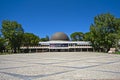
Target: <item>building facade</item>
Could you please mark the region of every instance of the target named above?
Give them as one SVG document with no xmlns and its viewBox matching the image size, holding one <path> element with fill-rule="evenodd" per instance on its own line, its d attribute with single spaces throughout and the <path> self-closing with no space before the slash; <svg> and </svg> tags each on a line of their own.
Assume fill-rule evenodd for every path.
<svg viewBox="0 0 120 80">
<path fill-rule="evenodd" d="M 93 49 L 92 45 L 90 41 L 70 41 L 69 38 L 65 33 L 61 32 L 56 32 L 58 33 L 53 34 L 50 40 L 50 41 L 43 42 L 39 42 L 38 46 L 31 47 L 33 46 L 29 47 L 21 47 L 21 48 L 23 51 L 28 50 L 30 51 L 28 52 L 78 52 L 89 51 L 93 51 Z"/>
</svg>

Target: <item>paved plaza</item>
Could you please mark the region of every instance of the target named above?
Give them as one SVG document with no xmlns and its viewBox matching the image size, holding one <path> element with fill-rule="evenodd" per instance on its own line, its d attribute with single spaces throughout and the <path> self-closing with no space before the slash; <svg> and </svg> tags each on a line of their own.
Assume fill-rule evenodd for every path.
<svg viewBox="0 0 120 80">
<path fill-rule="evenodd" d="M 85 52 L 48 52 L 46 53 L 38 53 L 20 54 L 4 55 L 0 55 L 0 80 L 71 80 L 92 79 L 112 79 L 116 80 L 116 79 L 120 80 L 120 55 L 104 53 Z"/>
</svg>

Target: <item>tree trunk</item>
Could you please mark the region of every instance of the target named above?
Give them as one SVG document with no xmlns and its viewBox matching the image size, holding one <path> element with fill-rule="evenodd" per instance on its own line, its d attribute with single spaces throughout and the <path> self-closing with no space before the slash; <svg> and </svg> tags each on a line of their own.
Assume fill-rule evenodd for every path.
<svg viewBox="0 0 120 80">
<path fill-rule="evenodd" d="M 17 53 L 17 50 L 15 46 L 14 51 L 14 53 Z"/>
</svg>

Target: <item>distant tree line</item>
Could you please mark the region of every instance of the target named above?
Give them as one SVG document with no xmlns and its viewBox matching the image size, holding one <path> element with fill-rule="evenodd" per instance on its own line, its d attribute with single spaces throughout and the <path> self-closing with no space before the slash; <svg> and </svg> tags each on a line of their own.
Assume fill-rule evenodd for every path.
<svg viewBox="0 0 120 80">
<path fill-rule="evenodd" d="M 106 14 L 101 14 L 94 17 L 94 24 L 93 22 L 90 26 L 90 31 L 86 33 L 80 32 L 73 32 L 70 36 L 71 40 L 74 41 L 91 41 L 93 48 L 97 51 L 102 48 L 103 50 L 104 48 L 104 52 L 106 52 L 112 47 L 116 47 L 116 48 L 118 47 L 118 43 L 120 39 L 120 18 L 116 18 L 116 17 L 109 13 L 104 13 Z M 5 51 L 10 50 L 15 53 L 20 52 L 20 47 L 23 46 L 34 46 L 38 45 L 39 41 L 50 41 L 49 36 L 45 35 L 47 36 L 44 38 L 40 38 L 34 34 L 32 33 L 28 33 L 24 32 L 24 28 L 23 30 L 22 25 L 15 21 L 4 20 L 3 19 L 1 28 L 0 43 L 0 52 L 4 52 Z"/>
</svg>

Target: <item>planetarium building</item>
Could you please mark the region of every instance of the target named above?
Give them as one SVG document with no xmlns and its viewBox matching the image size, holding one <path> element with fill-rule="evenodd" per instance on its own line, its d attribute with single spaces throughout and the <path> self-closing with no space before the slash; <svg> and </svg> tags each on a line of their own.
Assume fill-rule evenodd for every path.
<svg viewBox="0 0 120 80">
<path fill-rule="evenodd" d="M 43 42 L 39 42 L 39 45 L 35 47 L 29 47 L 29 50 L 32 52 L 76 52 L 89 51 L 93 51 L 92 45 L 90 41 L 70 41 L 69 37 L 64 33 L 62 32 L 58 32 L 56 33 L 51 36 L 50 41 Z M 22 49 L 26 49 L 26 47 L 22 47 Z"/>
</svg>

